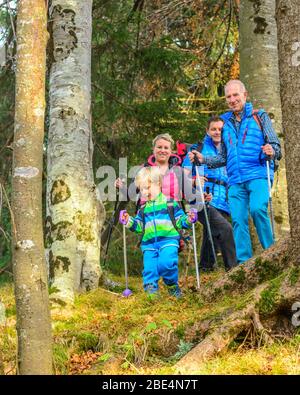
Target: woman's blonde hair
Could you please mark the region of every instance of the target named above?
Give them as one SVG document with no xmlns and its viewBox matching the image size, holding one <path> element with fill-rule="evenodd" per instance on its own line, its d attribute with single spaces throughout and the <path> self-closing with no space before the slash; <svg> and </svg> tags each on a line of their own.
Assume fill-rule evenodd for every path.
<svg viewBox="0 0 300 395">
<path fill-rule="evenodd" d="M 140 188 L 141 184 L 147 183 L 151 183 L 156 184 L 161 186 L 162 184 L 162 177 L 159 168 L 155 166 L 151 167 L 143 167 L 138 173 L 135 179 L 135 183 L 138 188 Z"/>
<path fill-rule="evenodd" d="M 169 133 L 164 133 L 166 134 L 160 134 L 156 136 L 153 140 L 152 145 L 153 143 L 153 148 L 155 147 L 156 143 L 159 139 L 163 139 L 169 142 L 170 142 L 171 146 L 171 149 L 173 149 L 174 145 L 174 141 Z"/>
</svg>

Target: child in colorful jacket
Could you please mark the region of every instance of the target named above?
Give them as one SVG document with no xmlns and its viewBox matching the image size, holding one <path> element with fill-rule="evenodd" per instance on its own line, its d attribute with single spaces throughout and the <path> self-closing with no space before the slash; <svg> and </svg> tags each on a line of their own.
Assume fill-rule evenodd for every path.
<svg viewBox="0 0 300 395">
<path fill-rule="evenodd" d="M 145 167 L 139 172 L 136 178 L 135 182 L 140 191 L 142 196 L 146 201 L 145 205 L 138 211 L 136 217 L 131 217 L 124 209 L 120 214 L 120 222 L 124 224 L 131 231 L 142 234 L 141 247 L 143 254 L 143 261 L 144 265 L 143 276 L 143 283 L 145 291 L 151 294 L 158 293 L 158 281 L 161 276 L 168 289 L 169 293 L 174 296 L 179 297 L 181 293 L 178 283 L 178 252 L 180 235 L 174 226 L 170 217 L 168 207 L 170 203 L 161 191 L 162 185 L 161 175 L 158 167 Z M 191 209 L 186 215 L 177 202 L 172 201 L 174 216 L 177 229 L 190 228 L 192 223 L 197 222 L 197 212 Z"/>
</svg>

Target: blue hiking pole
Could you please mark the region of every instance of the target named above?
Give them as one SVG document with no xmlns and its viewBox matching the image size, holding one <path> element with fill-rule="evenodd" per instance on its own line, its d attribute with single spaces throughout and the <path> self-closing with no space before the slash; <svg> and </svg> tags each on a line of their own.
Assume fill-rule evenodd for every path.
<svg viewBox="0 0 300 395">
<path fill-rule="evenodd" d="M 215 265 L 217 266 L 217 260 L 214 245 L 211 230 L 210 224 L 208 216 L 207 209 L 204 199 L 204 197 L 201 180 L 200 177 L 198 167 L 199 166 L 201 165 L 196 155 L 194 155 L 194 159 L 196 174 L 196 178 L 198 182 L 200 191 L 201 203 L 202 203 L 204 212 L 207 229 L 209 237 L 211 244 L 214 260 Z"/>
<path fill-rule="evenodd" d="M 271 221 L 271 225 L 273 237 L 273 241 L 275 242 L 275 228 L 274 215 L 272 199 L 271 185 L 270 170 L 270 157 L 267 157 L 266 161 L 267 171 L 268 188 L 269 196 L 269 206 Z"/>
<path fill-rule="evenodd" d="M 123 292 L 122 295 L 125 297 L 129 297 L 132 293 L 132 292 L 128 287 L 128 276 L 127 259 L 127 255 L 126 236 L 126 230 L 125 228 L 126 222 L 123 218 L 123 216 L 126 211 L 127 210 L 121 210 L 120 213 L 119 217 L 119 221 L 123 226 L 123 246 L 124 260 L 125 280 L 126 288 Z"/>
</svg>

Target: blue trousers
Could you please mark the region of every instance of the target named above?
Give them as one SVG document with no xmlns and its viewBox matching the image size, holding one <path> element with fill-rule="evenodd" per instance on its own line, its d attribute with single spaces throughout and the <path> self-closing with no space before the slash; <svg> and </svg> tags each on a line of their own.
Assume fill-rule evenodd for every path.
<svg viewBox="0 0 300 395">
<path fill-rule="evenodd" d="M 255 179 L 246 182 L 230 186 L 228 196 L 231 213 L 234 237 L 236 246 L 236 252 L 238 263 L 241 263 L 251 258 L 253 254 L 248 223 L 249 209 L 261 244 L 264 249 L 268 248 L 274 243 L 268 211 L 268 201 L 269 197 L 268 192 L 268 186 L 267 179 Z"/>
<path fill-rule="evenodd" d="M 164 282 L 167 286 L 178 286 L 178 247 L 173 245 L 165 246 L 151 250 L 144 250 L 143 253 L 144 261 L 143 280 L 144 290 L 150 293 L 158 292 L 158 282 L 161 276 Z"/>
</svg>

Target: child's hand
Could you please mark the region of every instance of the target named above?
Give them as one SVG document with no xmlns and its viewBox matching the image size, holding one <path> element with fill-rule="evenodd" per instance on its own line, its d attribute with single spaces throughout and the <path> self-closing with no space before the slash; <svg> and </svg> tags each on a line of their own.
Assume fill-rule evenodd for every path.
<svg viewBox="0 0 300 395">
<path fill-rule="evenodd" d="M 188 219 L 190 223 L 195 223 L 197 221 L 198 217 L 197 210 L 195 208 L 191 208 L 188 212 Z"/>
<path fill-rule="evenodd" d="M 121 210 L 119 216 L 119 221 L 121 224 L 125 225 L 127 224 L 129 219 L 129 215 L 126 210 Z"/>
<path fill-rule="evenodd" d="M 206 202 L 210 202 L 212 200 L 213 196 L 211 193 L 208 193 L 204 192 L 204 201 Z"/>
</svg>

